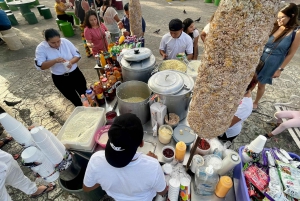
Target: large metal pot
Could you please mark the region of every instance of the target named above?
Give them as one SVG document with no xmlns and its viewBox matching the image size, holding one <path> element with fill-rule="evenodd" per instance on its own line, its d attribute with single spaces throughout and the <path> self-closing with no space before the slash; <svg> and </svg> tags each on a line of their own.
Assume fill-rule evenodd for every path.
<svg viewBox="0 0 300 201">
<path fill-rule="evenodd" d="M 181 120 L 186 118 L 188 112 L 189 104 L 191 100 L 192 96 L 192 91 L 194 86 L 194 82 L 191 76 L 185 74 L 181 72 L 172 70 L 164 70 L 166 71 L 161 71 L 155 74 L 149 79 L 148 84 L 149 88 L 160 97 L 160 102 L 167 106 L 169 112 L 177 114 Z"/>
<path fill-rule="evenodd" d="M 142 124 L 144 124 L 150 120 L 150 109 L 148 101 L 151 94 L 151 91 L 146 83 L 139 81 L 130 81 L 122 83 L 119 87 L 118 85 L 116 93 L 118 100 L 118 107 L 120 114 L 131 113 L 136 114 L 139 119 L 141 120 Z M 132 97 L 140 97 L 144 99 L 143 101 L 135 103 L 126 102 L 122 99 L 127 99 Z"/>
<path fill-rule="evenodd" d="M 127 81 L 135 80 L 140 81 L 147 83 L 149 78 L 151 77 L 151 74 L 155 67 L 156 60 L 154 55 L 152 53 L 148 48 L 140 48 L 138 49 L 134 49 L 126 51 L 121 61 L 122 73 L 123 80 L 126 82 Z"/>
</svg>

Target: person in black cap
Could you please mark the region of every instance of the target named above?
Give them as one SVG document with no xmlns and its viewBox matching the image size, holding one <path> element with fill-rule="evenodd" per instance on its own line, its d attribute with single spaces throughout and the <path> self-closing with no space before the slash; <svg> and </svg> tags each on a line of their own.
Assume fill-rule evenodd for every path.
<svg viewBox="0 0 300 201">
<path fill-rule="evenodd" d="M 136 152 L 138 148 L 144 146 L 143 137 L 143 128 L 140 119 L 134 114 L 127 113 L 120 116 L 115 119 L 108 132 L 109 138 L 106 145 L 105 151 L 99 151 L 93 154 L 89 162 L 85 173 L 83 190 L 87 192 L 95 189 L 101 185 L 102 189 L 106 191 L 108 195 L 115 199 L 117 201 L 151 201 L 156 195 L 156 193 L 163 195 L 167 192 L 167 188 L 163 172 L 158 161 L 153 153 L 150 153 L 146 155 Z"/>
<path fill-rule="evenodd" d="M 182 53 L 186 53 L 188 60 L 191 60 L 193 57 L 193 42 L 190 36 L 183 32 L 183 24 L 181 20 L 177 19 L 172 19 L 169 23 L 169 28 L 170 32 L 164 35 L 161 40 L 159 50 L 164 60 L 167 59 L 175 59 L 177 54 Z"/>
</svg>

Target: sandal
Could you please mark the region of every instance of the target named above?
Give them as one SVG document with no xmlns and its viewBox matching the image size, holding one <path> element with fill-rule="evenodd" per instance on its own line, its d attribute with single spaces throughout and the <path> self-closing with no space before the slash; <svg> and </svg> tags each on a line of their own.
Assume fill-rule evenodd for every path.
<svg viewBox="0 0 300 201">
<path fill-rule="evenodd" d="M 11 137 L 8 137 L 0 139 L 0 141 L 4 142 L 3 143 L 0 147 L 1 148 L 5 145 L 9 143 L 11 141 L 12 141 L 13 138 Z"/>
<path fill-rule="evenodd" d="M 20 156 L 20 154 L 14 154 L 13 156 L 14 160 L 17 160 Z"/>
<path fill-rule="evenodd" d="M 35 195 L 31 195 L 30 198 L 37 198 L 43 195 L 44 194 L 49 192 L 55 189 L 56 185 L 50 185 L 52 186 L 46 185 L 46 188 L 39 194 Z M 52 188 L 50 191 L 49 188 Z"/>
</svg>

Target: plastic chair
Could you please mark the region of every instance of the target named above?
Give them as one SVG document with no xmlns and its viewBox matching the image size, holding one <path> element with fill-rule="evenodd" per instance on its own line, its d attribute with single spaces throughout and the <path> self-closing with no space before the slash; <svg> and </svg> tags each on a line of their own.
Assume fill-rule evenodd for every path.
<svg viewBox="0 0 300 201">
<path fill-rule="evenodd" d="M 44 7 L 46 8 L 41 8 L 42 15 L 44 16 L 44 19 L 51 19 L 52 17 L 52 15 L 50 11 L 49 7 Z"/>
<path fill-rule="evenodd" d="M 72 27 L 71 23 L 67 22 L 64 22 L 58 25 L 60 26 L 62 33 L 63 31 L 63 35 L 66 37 L 70 37 L 74 36 L 74 31 Z"/>
<path fill-rule="evenodd" d="M 46 7 L 43 5 L 38 5 L 36 6 L 40 15 L 43 16 L 41 9 Z"/>
<path fill-rule="evenodd" d="M 61 32 L 61 29 L 60 24 L 66 22 L 67 22 L 67 21 L 56 19 L 56 22 L 59 29 Z"/>
<path fill-rule="evenodd" d="M 34 13 L 32 12 L 28 13 L 26 13 L 23 15 L 26 20 L 29 24 L 34 24 L 38 23 L 38 21 Z"/>
<path fill-rule="evenodd" d="M 7 15 L 10 21 L 12 26 L 18 25 L 18 22 L 13 13 L 7 13 Z"/>
</svg>

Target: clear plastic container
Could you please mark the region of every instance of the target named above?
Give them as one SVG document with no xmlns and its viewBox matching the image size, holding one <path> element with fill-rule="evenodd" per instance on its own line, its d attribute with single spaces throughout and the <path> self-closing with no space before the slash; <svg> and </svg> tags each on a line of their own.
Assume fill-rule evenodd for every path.
<svg viewBox="0 0 300 201">
<path fill-rule="evenodd" d="M 197 166 L 195 174 L 195 179 L 194 188 L 197 194 L 201 196 L 201 200 L 210 200 L 214 194 L 215 189 L 217 184 L 219 180 L 219 178 L 218 174 L 214 171 L 213 166 L 209 165 L 210 166 Z"/>
</svg>

